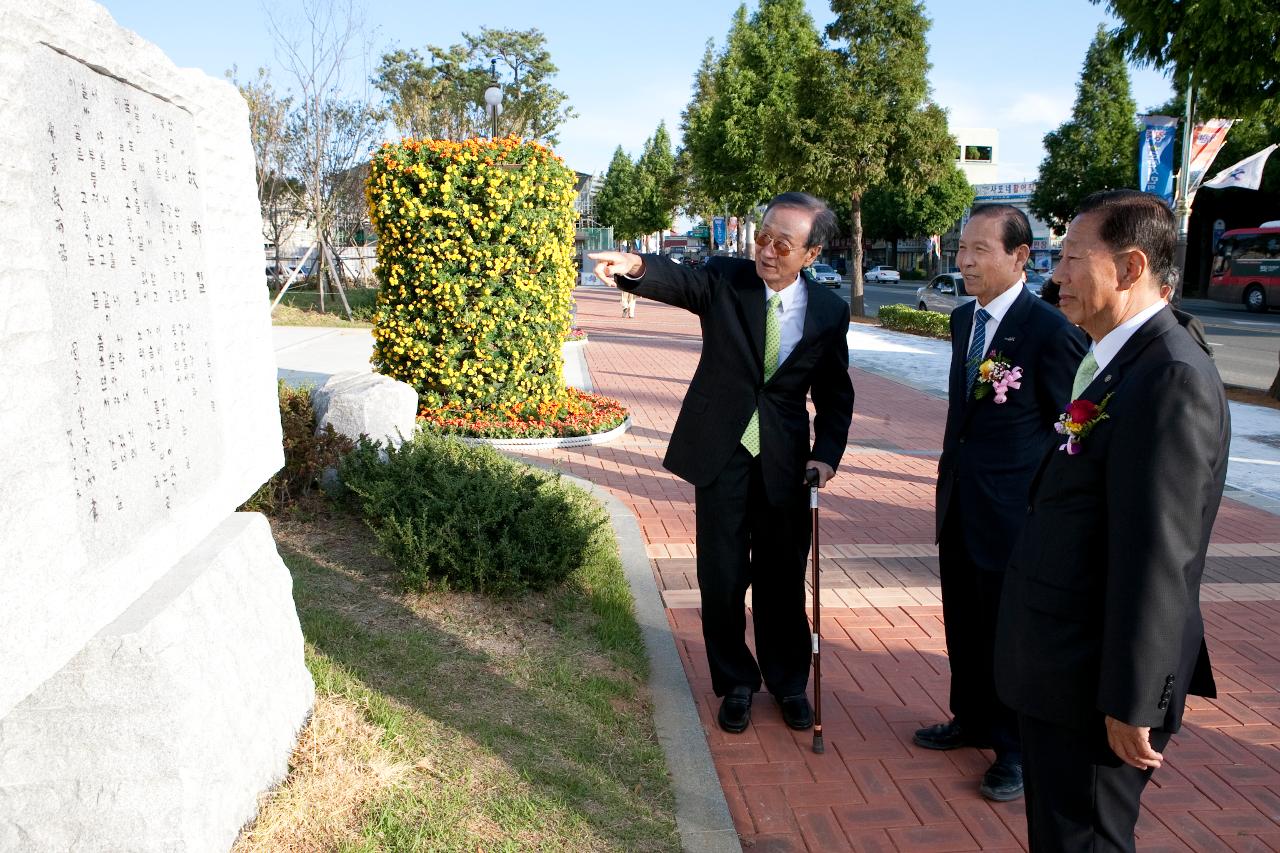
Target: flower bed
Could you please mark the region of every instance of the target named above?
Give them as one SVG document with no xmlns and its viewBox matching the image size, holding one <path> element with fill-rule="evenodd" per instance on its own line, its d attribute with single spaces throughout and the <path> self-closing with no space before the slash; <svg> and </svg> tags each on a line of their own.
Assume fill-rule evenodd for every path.
<svg viewBox="0 0 1280 853">
<path fill-rule="evenodd" d="M 419 414 L 419 422 L 431 431 L 443 434 L 492 439 L 576 437 L 606 432 L 620 426 L 629 413 L 617 400 L 567 387 L 563 398 L 537 404 L 531 403 L 504 410 L 422 409 Z"/>
</svg>

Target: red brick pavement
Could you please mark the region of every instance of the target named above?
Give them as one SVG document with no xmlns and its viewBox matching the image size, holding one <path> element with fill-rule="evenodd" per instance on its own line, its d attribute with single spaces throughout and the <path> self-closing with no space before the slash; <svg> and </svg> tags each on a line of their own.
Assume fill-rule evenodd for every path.
<svg viewBox="0 0 1280 853">
<path fill-rule="evenodd" d="M 752 850 L 861 850 L 946 851 L 1019 849 L 1025 846 L 1022 803 L 991 804 L 975 788 L 992 755 L 970 749 L 940 754 L 913 747 L 909 738 L 916 727 L 946 719 L 947 666 L 932 544 L 934 476 L 946 404 L 905 386 L 853 368 L 857 397 L 849 447 L 839 475 L 823 494 L 823 716 L 826 753 L 812 754 L 810 734 L 789 731 L 767 694 L 758 695 L 749 731 L 731 736 L 718 729 L 696 607 L 692 488 L 661 469 L 666 440 L 701 348 L 696 317 L 642 300 L 636 319 L 624 320 L 612 291 L 578 289 L 578 322 L 589 334 L 588 359 L 595 390 L 622 400 L 632 409 L 633 427 L 627 436 L 611 445 L 534 454 L 609 488 L 630 505 L 640 521 L 728 803 L 745 848 Z M 1216 524 L 1204 614 L 1222 696 L 1216 700 L 1193 699 L 1184 725 L 1147 792 L 1138 831 L 1140 850 L 1280 850 L 1280 544 L 1280 518 L 1228 499 Z"/>
</svg>

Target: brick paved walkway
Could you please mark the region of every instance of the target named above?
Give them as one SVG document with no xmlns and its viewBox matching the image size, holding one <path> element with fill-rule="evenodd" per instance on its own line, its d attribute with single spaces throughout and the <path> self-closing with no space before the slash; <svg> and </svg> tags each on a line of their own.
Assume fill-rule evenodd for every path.
<svg viewBox="0 0 1280 853">
<path fill-rule="evenodd" d="M 608 446 L 536 454 L 613 490 L 638 516 L 737 831 L 746 850 L 862 850 L 943 851 L 1020 849 L 1025 833 L 1022 802 L 994 805 L 977 795 L 978 780 L 993 756 L 975 750 L 934 753 L 910 745 L 914 728 L 946 719 L 947 670 L 932 532 L 934 478 L 946 405 L 922 393 L 857 369 L 851 371 L 857 396 L 850 442 L 839 476 L 822 494 L 823 714 L 826 753 L 811 753 L 811 734 L 790 732 L 766 694 L 758 694 L 750 730 L 738 736 L 720 732 L 701 639 L 694 567 L 693 489 L 661 469 L 666 440 L 701 347 L 696 317 L 642 300 L 634 320 L 623 320 L 614 291 L 578 289 L 578 324 L 589 332 L 588 360 L 595 389 L 627 403 L 635 424 L 626 438 Z M 1202 601 L 1221 699 L 1191 701 L 1185 724 L 1147 791 L 1139 827 L 1139 850 L 1280 851 L 1280 517 L 1226 500 L 1215 530 Z"/>
</svg>

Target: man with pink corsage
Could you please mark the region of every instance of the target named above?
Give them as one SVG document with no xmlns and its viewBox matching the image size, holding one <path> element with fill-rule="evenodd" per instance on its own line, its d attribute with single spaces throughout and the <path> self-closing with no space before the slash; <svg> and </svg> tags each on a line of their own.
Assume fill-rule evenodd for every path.
<svg viewBox="0 0 1280 853">
<path fill-rule="evenodd" d="M 1050 427 L 1068 400 L 1072 378 L 1084 353 L 1084 338 L 1055 308 L 1043 303 L 1022 283 L 1032 237 L 1026 214 L 1008 204 L 976 207 L 962 232 L 957 258 L 966 291 L 977 299 L 951 313 L 952 354 L 947 422 L 937 481 L 936 521 L 945 629 L 951 674 L 949 704 L 953 719 L 917 730 L 913 742 L 928 749 L 992 748 L 996 756 L 977 788 L 984 797 L 997 801 L 1015 800 L 1024 791 L 1016 715 L 998 699 L 993 678 L 995 631 L 1005 567 L 1022 522 L 1032 477 L 1047 443 L 1055 437 Z"/>
</svg>

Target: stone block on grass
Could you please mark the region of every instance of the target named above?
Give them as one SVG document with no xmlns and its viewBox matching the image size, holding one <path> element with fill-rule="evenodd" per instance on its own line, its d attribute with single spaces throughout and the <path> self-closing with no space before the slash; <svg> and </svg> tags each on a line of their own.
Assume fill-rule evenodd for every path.
<svg viewBox="0 0 1280 853">
<path fill-rule="evenodd" d="M 332 424 L 335 431 L 354 440 L 362 435 L 394 446 L 411 437 L 415 429 L 418 409 L 418 393 L 405 383 L 378 374 L 365 372 L 346 372 L 334 375 L 313 391 L 312 398 L 319 431 Z"/>
</svg>

